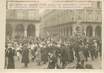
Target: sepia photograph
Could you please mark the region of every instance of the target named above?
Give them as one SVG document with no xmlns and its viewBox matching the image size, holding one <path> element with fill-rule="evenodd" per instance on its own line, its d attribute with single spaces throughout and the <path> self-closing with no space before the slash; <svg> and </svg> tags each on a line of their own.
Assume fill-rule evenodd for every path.
<svg viewBox="0 0 104 73">
<path fill-rule="evenodd" d="M 89 5 L 82 8 L 60 9 L 8 9 L 7 7 L 6 11 L 5 38 L 5 65 L 4 69 L 102 69 L 102 2 L 100 1 L 88 1 Z"/>
</svg>

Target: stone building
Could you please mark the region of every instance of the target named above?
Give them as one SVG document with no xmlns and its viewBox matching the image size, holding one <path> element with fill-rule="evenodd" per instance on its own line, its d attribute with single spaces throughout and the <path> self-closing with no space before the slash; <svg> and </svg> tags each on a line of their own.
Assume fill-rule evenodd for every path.
<svg viewBox="0 0 104 73">
<path fill-rule="evenodd" d="M 46 12 L 43 16 L 42 18 L 43 18 L 40 30 L 40 35 L 41 37 L 45 37 L 50 36 L 60 38 L 68 38 L 72 36 L 75 36 L 75 34 L 81 35 L 83 34 L 88 37 L 95 37 L 101 39 L 101 34 L 102 18 L 101 3 L 100 1 L 96 1 L 91 3 L 91 7 L 86 7 L 82 9 L 65 9 L 61 10 L 63 9 L 55 10 L 56 9 L 50 10 L 46 10 Z"/>
<path fill-rule="evenodd" d="M 30 37 L 34 37 L 38 36 L 37 31 L 36 33 L 37 28 L 37 24 L 38 25 L 40 21 L 39 14 L 38 10 L 17 10 L 19 9 L 15 10 L 9 10 L 9 8 L 6 12 L 7 16 L 6 14 L 6 37 L 9 38 L 15 38 Z"/>
</svg>

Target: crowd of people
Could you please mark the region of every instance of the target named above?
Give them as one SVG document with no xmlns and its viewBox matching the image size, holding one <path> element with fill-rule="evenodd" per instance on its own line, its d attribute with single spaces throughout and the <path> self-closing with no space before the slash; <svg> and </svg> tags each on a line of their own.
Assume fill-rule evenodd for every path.
<svg viewBox="0 0 104 73">
<path fill-rule="evenodd" d="M 102 50 L 101 46 L 102 46 L 101 40 L 93 39 L 86 39 L 88 38 L 82 39 L 72 39 L 64 41 L 60 41 L 60 40 L 58 41 L 50 39 L 51 40 L 47 39 L 41 39 L 39 38 L 34 40 L 34 39 L 29 40 L 27 39 L 19 41 L 21 40 L 7 40 L 5 48 L 6 48 L 5 51 L 5 68 L 10 69 L 15 69 L 15 62 L 14 58 L 17 57 L 18 61 L 19 61 L 24 64 L 24 67 L 28 67 L 28 64 L 31 62 L 33 62 L 40 66 L 43 64 L 47 64 L 47 69 L 62 69 L 66 68 L 67 65 L 74 62 L 75 63 L 75 67 L 73 68 L 80 69 L 85 69 L 85 68 L 89 69 L 94 68 L 91 65 L 87 64 L 85 66 L 85 62 L 89 61 L 89 57 L 93 62 L 96 58 L 101 57 L 102 53 L 101 48 Z"/>
</svg>

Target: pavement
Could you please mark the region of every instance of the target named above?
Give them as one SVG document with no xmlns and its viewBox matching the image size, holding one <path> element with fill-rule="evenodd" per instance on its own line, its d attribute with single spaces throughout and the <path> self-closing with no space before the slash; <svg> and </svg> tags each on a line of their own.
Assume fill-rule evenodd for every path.
<svg viewBox="0 0 104 73">
<path fill-rule="evenodd" d="M 86 63 L 85 61 L 85 65 L 88 64 L 92 65 L 93 69 L 101 69 L 102 67 L 102 62 L 100 58 L 98 58 L 93 61 L 89 58 L 89 59 Z M 65 67 L 68 69 L 75 69 L 76 65 L 76 63 L 74 62 L 69 64 Z"/>
<path fill-rule="evenodd" d="M 15 59 L 15 68 L 18 69 L 47 69 L 48 64 L 44 64 L 38 65 L 37 64 L 34 60 L 34 62 L 31 61 L 28 65 L 28 67 L 24 67 L 24 66 L 23 62 L 22 64 L 20 60 L 19 62 L 16 57 Z M 85 64 L 89 64 L 92 65 L 93 69 L 101 69 L 101 64 L 102 66 L 101 62 L 102 63 L 100 58 L 98 58 L 93 61 L 89 58 L 88 62 L 85 62 Z M 75 69 L 76 63 L 74 62 L 69 64 L 66 66 L 66 69 Z"/>
</svg>

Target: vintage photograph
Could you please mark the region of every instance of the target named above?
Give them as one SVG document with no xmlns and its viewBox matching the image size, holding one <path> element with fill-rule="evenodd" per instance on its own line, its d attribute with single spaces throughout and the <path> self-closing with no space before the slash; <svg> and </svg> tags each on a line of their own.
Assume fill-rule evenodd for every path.
<svg viewBox="0 0 104 73">
<path fill-rule="evenodd" d="M 6 9 L 6 25 L 5 30 L 6 28 L 5 36 L 6 34 L 5 41 L 5 69 L 102 69 L 102 2 L 100 1 L 88 1 L 91 5 L 87 7 L 70 9 L 22 9 Z"/>
</svg>

